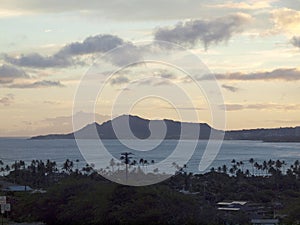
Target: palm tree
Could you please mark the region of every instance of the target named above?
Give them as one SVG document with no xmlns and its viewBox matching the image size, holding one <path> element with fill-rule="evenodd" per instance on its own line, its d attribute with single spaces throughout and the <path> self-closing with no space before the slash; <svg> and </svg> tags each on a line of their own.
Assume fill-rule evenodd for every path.
<svg viewBox="0 0 300 225">
<path fill-rule="evenodd" d="M 224 174 L 225 173 L 226 175 L 227 171 L 227 166 L 225 164 L 222 166 L 222 170 Z"/>
<path fill-rule="evenodd" d="M 139 165 L 140 164 L 144 165 L 144 159 L 142 157 L 139 161 Z"/>
<path fill-rule="evenodd" d="M 265 175 L 267 175 L 268 167 L 268 163 L 265 161 L 263 161 L 262 168 L 263 171 L 265 171 Z"/>
<path fill-rule="evenodd" d="M 245 173 L 245 174 L 248 178 L 250 175 L 250 171 L 247 169 Z"/>
<path fill-rule="evenodd" d="M 2 172 L 2 176 L 4 176 L 5 168 L 3 167 L 1 167 L 0 170 Z"/>
<path fill-rule="evenodd" d="M 234 170 L 233 168 L 230 168 L 229 172 L 233 175 L 235 171 Z"/>
<path fill-rule="evenodd" d="M 145 160 L 144 161 L 145 170 L 147 171 L 148 162 L 149 161 Z"/>
<path fill-rule="evenodd" d="M 110 166 L 112 170 L 112 173 L 114 173 L 114 167 L 116 164 L 114 159 L 113 157 L 110 161 Z"/>
<path fill-rule="evenodd" d="M 70 161 L 68 158 L 63 165 L 63 170 L 64 170 L 69 173 L 73 172 L 72 171 L 73 165 L 73 161 Z"/>
<path fill-rule="evenodd" d="M 126 182 L 127 184 L 128 176 L 128 164 L 130 163 L 130 159 L 133 158 L 129 156 L 134 154 L 129 152 L 123 152 L 125 153 L 121 153 L 121 155 L 120 159 L 125 163 L 126 167 Z"/>
<path fill-rule="evenodd" d="M 285 161 L 283 159 L 282 164 L 282 172 L 285 173 L 285 166 L 287 165 Z"/>
<path fill-rule="evenodd" d="M 234 174 L 237 170 L 238 169 L 236 164 L 234 164 L 232 168 L 234 172 Z"/>
<path fill-rule="evenodd" d="M 240 161 L 239 163 L 242 169 L 242 172 L 244 172 L 244 165 L 243 161 Z"/>
<path fill-rule="evenodd" d="M 132 166 L 133 166 L 137 165 L 137 161 L 135 160 L 134 160 L 129 164 Z"/>
<path fill-rule="evenodd" d="M 294 164 L 294 165 L 297 170 L 300 164 L 299 160 L 296 160 Z"/>
<path fill-rule="evenodd" d="M 270 159 L 268 162 L 268 166 L 270 170 L 271 166 L 272 168 L 275 163 L 274 161 Z"/>
<path fill-rule="evenodd" d="M 76 164 L 76 173 L 80 172 L 79 171 L 78 169 L 79 159 L 77 159 L 75 160 Z"/>
<path fill-rule="evenodd" d="M 252 158 L 250 158 L 249 162 L 252 166 L 252 175 L 254 175 L 254 164 L 253 166 L 254 162 L 254 159 Z"/>
<path fill-rule="evenodd" d="M 275 165 L 276 169 L 279 175 L 280 173 L 281 175 L 282 162 L 280 160 L 276 160 Z"/>
<path fill-rule="evenodd" d="M 11 168 L 9 167 L 11 166 L 7 165 L 6 164 L 5 169 L 8 173 L 9 172 Z"/>
<path fill-rule="evenodd" d="M 0 169 L 3 174 L 1 175 L 5 176 L 4 175 L 5 168 L 4 167 L 0 167 L 2 168 Z M 2 160 L 0 160 L 0 166 L 3 166 L 4 164 Z"/>
</svg>

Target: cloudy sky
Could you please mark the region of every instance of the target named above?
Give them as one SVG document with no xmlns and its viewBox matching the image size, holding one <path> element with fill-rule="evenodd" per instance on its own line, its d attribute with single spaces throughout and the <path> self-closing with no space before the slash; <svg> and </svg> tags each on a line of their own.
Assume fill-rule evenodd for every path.
<svg viewBox="0 0 300 225">
<path fill-rule="evenodd" d="M 92 0 L 87 2 L 74 0 L 21 0 L 1 0 L 0 15 L 0 113 L 1 119 L 0 136 L 29 136 L 39 134 L 71 132 L 72 127 L 73 101 L 81 78 L 89 72 L 101 76 L 98 88 L 105 86 L 96 100 L 96 121 L 101 122 L 114 116 L 128 112 L 147 118 L 166 118 L 205 122 L 213 124 L 209 104 L 218 104 L 219 109 L 226 109 L 226 129 L 296 126 L 300 125 L 300 0 L 253 0 L 239 1 L 209 0 L 158 0 L 106 1 Z M 195 82 L 208 86 L 214 81 L 215 77 L 224 99 L 223 103 L 210 102 L 208 95 L 213 95 L 216 90 L 208 90 L 206 94 L 196 89 Z M 197 56 L 205 72 L 186 74 L 182 72 L 180 64 L 193 70 L 196 66 L 187 53 Z M 186 49 L 185 53 L 169 48 L 152 44 L 161 41 L 173 43 Z M 91 112 L 83 107 L 81 111 L 75 112 L 75 118 L 88 118 Z M 172 66 L 156 62 L 163 61 L 162 52 L 179 65 Z M 105 59 L 106 52 L 121 47 L 121 51 Z M 188 115 L 190 111 L 196 112 L 199 118 L 179 116 L 178 112 Z M 126 67 L 126 63 L 141 62 L 146 58 L 154 61 Z M 180 91 L 187 93 L 191 105 L 181 96 Z M 123 102 L 116 106 L 116 98 Z M 159 93 L 172 98 L 159 97 Z M 146 97 L 137 98 L 142 92 Z M 92 66 L 96 60 L 98 66 Z M 131 106 L 129 111 L 126 104 Z M 176 105 L 172 102 L 176 98 Z"/>
</svg>

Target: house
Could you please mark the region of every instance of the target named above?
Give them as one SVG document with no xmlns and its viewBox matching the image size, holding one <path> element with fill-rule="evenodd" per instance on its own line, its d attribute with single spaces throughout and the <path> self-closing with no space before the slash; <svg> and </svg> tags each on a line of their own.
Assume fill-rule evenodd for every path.
<svg viewBox="0 0 300 225">
<path fill-rule="evenodd" d="M 18 192 L 20 192 L 33 191 L 33 189 L 32 188 L 28 186 L 18 185 L 12 185 L 10 186 L 9 186 L 2 188 L 2 191 Z"/>
<path fill-rule="evenodd" d="M 225 201 L 227 202 L 223 201 L 225 202 L 218 202 L 217 204 L 218 210 L 227 211 L 239 211 L 244 209 L 247 203 L 246 201 Z"/>
<path fill-rule="evenodd" d="M 251 222 L 252 225 L 277 225 L 279 224 L 279 220 L 277 219 L 252 219 Z"/>
</svg>

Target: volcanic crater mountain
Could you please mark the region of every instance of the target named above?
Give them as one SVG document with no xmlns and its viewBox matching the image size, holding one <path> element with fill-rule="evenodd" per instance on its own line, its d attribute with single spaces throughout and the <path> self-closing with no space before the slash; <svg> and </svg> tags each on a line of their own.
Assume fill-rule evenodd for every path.
<svg viewBox="0 0 300 225">
<path fill-rule="evenodd" d="M 215 129 L 204 123 L 194 123 L 174 121 L 169 119 L 159 120 L 149 120 L 137 116 L 127 115 L 123 115 L 100 124 L 96 123 L 89 124 L 77 131 L 66 134 L 53 134 L 36 136 L 31 138 L 32 140 L 53 139 L 72 139 L 76 138 L 85 139 L 130 139 L 134 138 L 132 135 L 136 138 L 143 139 L 151 138 L 155 139 L 163 137 L 166 139 L 195 139 L 206 140 L 210 138 L 210 135 L 213 131 L 213 138 L 220 138 L 224 135 L 225 140 L 259 140 L 269 142 L 300 142 L 300 127 L 292 128 L 253 129 L 247 130 L 224 131 Z M 165 127 L 165 132 L 162 136 L 161 130 Z M 151 133 L 151 127 L 155 132 Z M 118 133 L 114 132 L 118 129 Z"/>
</svg>

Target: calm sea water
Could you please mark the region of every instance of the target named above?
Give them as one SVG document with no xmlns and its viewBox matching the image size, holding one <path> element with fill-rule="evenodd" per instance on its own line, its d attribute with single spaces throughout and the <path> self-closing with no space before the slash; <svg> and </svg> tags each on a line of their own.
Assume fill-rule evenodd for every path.
<svg viewBox="0 0 300 225">
<path fill-rule="evenodd" d="M 11 164 L 16 160 L 23 160 L 28 163 L 35 159 L 40 160 L 45 160 L 49 159 L 56 162 L 60 167 L 66 159 L 75 160 L 79 159 L 78 167 L 80 168 L 87 163 L 78 148 L 75 140 L 32 140 L 22 139 L 0 138 L 0 158 L 7 164 Z M 224 164 L 230 166 L 232 159 L 245 162 L 245 167 L 250 167 L 248 162 L 250 158 L 261 163 L 262 161 L 271 159 L 274 160 L 280 159 L 285 161 L 288 165 L 300 158 L 300 143 L 265 143 L 257 141 L 224 141 L 217 156 L 209 168 L 221 166 Z M 171 154 L 178 143 L 176 140 L 167 140 L 163 142 L 155 149 L 148 151 L 139 151 L 130 149 L 123 145 L 118 140 L 104 140 L 104 145 L 113 156 L 118 159 L 121 153 L 126 151 L 134 153 L 132 160 L 134 159 L 138 161 L 142 158 L 148 160 L 149 163 L 152 159 L 156 162 L 162 161 Z M 188 170 L 194 172 L 198 172 L 198 166 L 207 143 L 207 141 L 199 141 L 194 153 L 188 164 Z M 90 150 L 85 157 L 92 158 L 102 157 L 97 145 L 97 141 L 93 141 L 89 140 L 87 145 Z M 139 145 L 140 149 L 147 148 L 147 144 L 151 145 L 151 141 Z M 181 149 L 180 154 L 185 155 L 187 150 Z"/>
</svg>

